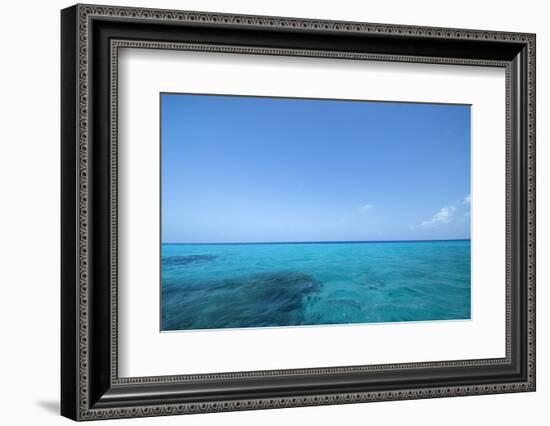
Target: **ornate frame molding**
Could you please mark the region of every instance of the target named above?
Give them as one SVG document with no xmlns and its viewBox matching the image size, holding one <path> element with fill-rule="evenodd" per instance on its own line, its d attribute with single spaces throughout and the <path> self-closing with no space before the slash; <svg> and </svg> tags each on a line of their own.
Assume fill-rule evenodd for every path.
<svg viewBox="0 0 550 426">
<path fill-rule="evenodd" d="M 65 11 L 67 34 L 75 38 L 73 46 L 65 46 L 66 51 L 71 49 L 75 63 L 65 67 L 74 74 L 74 89 L 77 102 L 63 107 L 76 109 L 76 128 L 73 137 L 63 141 L 64 146 L 74 144 L 75 157 L 65 161 L 76 161 L 74 173 L 76 198 L 74 207 L 76 246 L 68 259 L 64 253 L 64 262 L 76 262 L 75 277 L 64 280 L 63 291 L 72 288 L 76 304 L 72 310 L 65 307 L 63 322 L 73 321 L 77 336 L 66 337 L 68 350 L 76 349 L 77 356 L 69 376 L 74 375 L 75 383 L 64 383 L 65 388 L 76 393 L 75 403 L 63 393 L 64 414 L 78 420 L 175 414 L 392 400 L 528 391 L 535 390 L 535 38 L 533 34 L 346 22 L 132 8 L 78 5 Z M 363 60 L 434 63 L 505 67 L 507 83 L 506 104 L 507 114 L 507 222 L 506 358 L 443 362 L 324 368 L 300 370 L 284 370 L 204 375 L 119 378 L 117 364 L 117 190 L 117 77 L 119 48 L 145 48 L 208 51 L 244 54 L 290 55 Z M 131 386 L 194 382 L 216 382 L 221 380 L 285 376 L 324 375 L 392 370 L 450 367 L 466 367 L 510 364 L 512 355 L 513 314 L 511 305 L 513 272 L 511 263 L 513 231 L 512 212 L 515 202 L 526 202 L 526 266 L 525 299 L 526 316 L 525 379 L 498 383 L 426 387 L 405 387 L 395 390 L 320 393 L 311 395 L 221 399 L 207 402 L 166 402 L 153 404 L 101 404 L 90 387 L 91 376 L 95 371 L 90 364 L 94 336 L 91 331 L 90 290 L 91 265 L 94 259 L 91 255 L 91 216 L 94 210 L 92 188 L 90 115 L 93 107 L 91 74 L 92 22 L 99 19 L 147 24 L 210 25 L 239 28 L 270 29 L 324 33 L 353 34 L 440 40 L 515 44 L 525 50 L 526 62 L 524 120 L 526 128 L 525 153 L 526 180 L 524 200 L 514 200 L 512 190 L 513 161 L 512 138 L 518 130 L 511 127 L 514 109 L 513 98 L 518 90 L 512 78 L 515 64 L 510 60 L 493 60 L 452 57 L 420 56 L 286 48 L 262 47 L 122 39 L 112 39 L 109 46 L 110 64 L 110 183 L 110 346 L 109 386 L 115 389 Z"/>
</svg>

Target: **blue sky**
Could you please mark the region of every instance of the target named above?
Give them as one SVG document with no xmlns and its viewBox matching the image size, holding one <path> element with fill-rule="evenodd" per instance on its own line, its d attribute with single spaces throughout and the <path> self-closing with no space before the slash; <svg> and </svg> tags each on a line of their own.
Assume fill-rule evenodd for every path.
<svg viewBox="0 0 550 426">
<path fill-rule="evenodd" d="M 470 238 L 470 106 L 460 105 L 324 100 L 171 94 L 161 94 L 162 204 L 162 242 L 256 242 L 453 239 Z"/>
</svg>

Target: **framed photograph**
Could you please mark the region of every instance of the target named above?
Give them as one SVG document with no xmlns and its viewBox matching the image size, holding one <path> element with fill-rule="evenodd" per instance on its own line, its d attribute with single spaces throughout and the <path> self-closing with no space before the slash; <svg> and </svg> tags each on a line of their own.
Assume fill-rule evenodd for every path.
<svg viewBox="0 0 550 426">
<path fill-rule="evenodd" d="M 85 420 L 515 392 L 535 391 L 535 34 L 517 33 L 84 5 L 77 5 L 61 11 L 62 89 L 62 371 L 61 412 L 73 420 Z"/>
</svg>

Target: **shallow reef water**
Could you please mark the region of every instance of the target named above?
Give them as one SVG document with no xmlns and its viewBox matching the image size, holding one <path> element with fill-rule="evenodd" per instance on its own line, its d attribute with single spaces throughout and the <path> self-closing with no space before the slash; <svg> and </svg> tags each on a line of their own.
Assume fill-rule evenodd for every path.
<svg viewBox="0 0 550 426">
<path fill-rule="evenodd" d="M 463 319 L 470 319 L 470 240 L 450 241 L 311 243 L 235 244 L 162 244 L 161 327 L 162 331 L 177 330 L 262 327 Z"/>
</svg>

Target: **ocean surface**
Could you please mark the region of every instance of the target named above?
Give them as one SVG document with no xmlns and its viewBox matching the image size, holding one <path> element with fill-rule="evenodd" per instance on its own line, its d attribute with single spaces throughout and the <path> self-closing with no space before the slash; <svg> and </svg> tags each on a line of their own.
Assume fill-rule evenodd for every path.
<svg viewBox="0 0 550 426">
<path fill-rule="evenodd" d="M 222 244 L 162 244 L 161 299 L 161 327 L 162 331 L 177 330 L 363 323 L 469 319 L 471 310 L 470 259 L 470 240 L 454 240 L 449 241 L 302 243 Z"/>
</svg>

